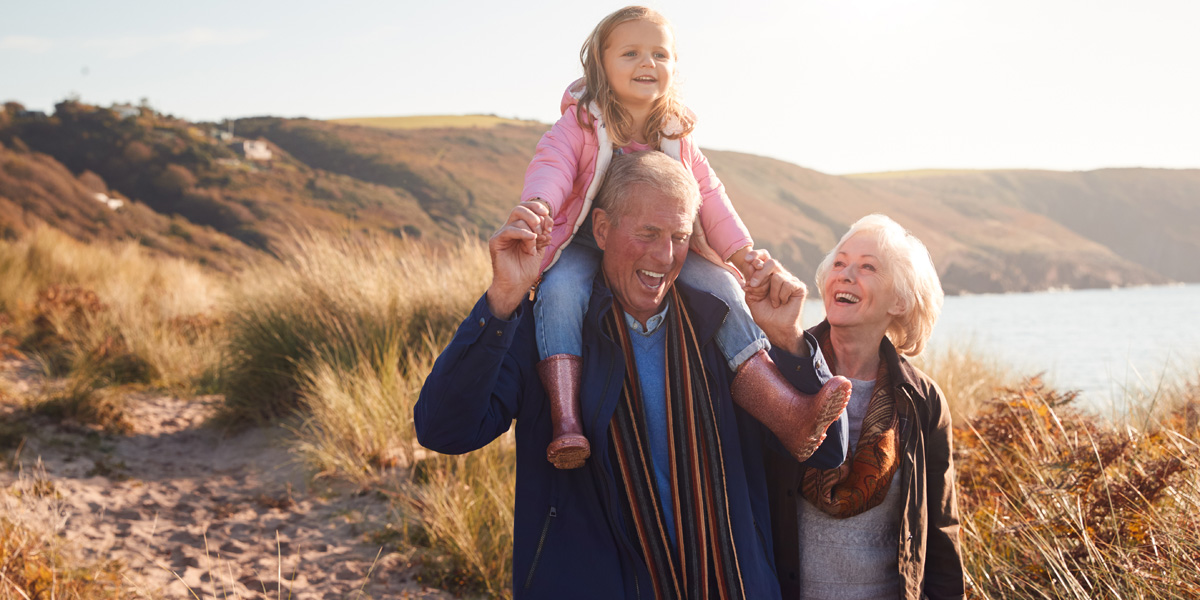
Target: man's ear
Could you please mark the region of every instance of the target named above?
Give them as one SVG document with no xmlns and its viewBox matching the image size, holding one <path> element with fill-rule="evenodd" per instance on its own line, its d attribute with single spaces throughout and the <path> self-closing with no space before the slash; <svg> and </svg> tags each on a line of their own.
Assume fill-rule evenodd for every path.
<svg viewBox="0 0 1200 600">
<path fill-rule="evenodd" d="M 605 250 L 606 246 L 607 236 L 612 225 L 611 221 L 606 212 L 602 209 L 597 208 L 593 210 L 592 217 L 593 235 L 600 250 Z"/>
</svg>

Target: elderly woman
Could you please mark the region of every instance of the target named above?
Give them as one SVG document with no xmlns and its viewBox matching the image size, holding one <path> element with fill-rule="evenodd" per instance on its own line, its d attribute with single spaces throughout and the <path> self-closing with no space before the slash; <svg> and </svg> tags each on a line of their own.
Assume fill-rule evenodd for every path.
<svg viewBox="0 0 1200 600">
<path fill-rule="evenodd" d="M 826 470 L 804 467 L 794 461 L 772 460 L 769 473 L 774 486 L 772 508 L 777 567 L 785 598 L 837 599 L 957 598 L 964 594 L 952 452 L 950 412 L 938 385 L 905 360 L 922 352 L 941 310 L 944 294 L 926 247 L 898 224 L 884 215 L 870 215 L 856 222 L 817 268 L 817 280 L 827 319 L 810 330 L 833 374 L 850 378 L 854 387 L 847 410 L 851 453 L 842 467 Z M 800 355 L 801 335 L 791 350 Z M 813 368 L 825 371 L 818 359 Z"/>
</svg>

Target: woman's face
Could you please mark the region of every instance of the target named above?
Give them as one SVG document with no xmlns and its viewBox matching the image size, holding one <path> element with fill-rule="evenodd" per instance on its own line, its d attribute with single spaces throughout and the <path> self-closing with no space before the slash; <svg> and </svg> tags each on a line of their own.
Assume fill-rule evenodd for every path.
<svg viewBox="0 0 1200 600">
<path fill-rule="evenodd" d="M 858 233 L 845 242 L 834 258 L 832 266 L 822 285 L 822 295 L 828 322 L 835 327 L 861 327 L 873 331 L 878 329 L 881 336 L 894 317 L 903 314 L 903 301 L 896 295 L 887 264 L 885 264 L 876 238 L 868 233 Z"/>
</svg>

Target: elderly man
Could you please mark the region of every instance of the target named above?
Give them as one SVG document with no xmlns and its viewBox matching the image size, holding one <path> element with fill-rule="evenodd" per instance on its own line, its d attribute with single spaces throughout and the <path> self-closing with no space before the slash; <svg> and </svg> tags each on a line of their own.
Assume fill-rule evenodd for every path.
<svg viewBox="0 0 1200 600">
<path fill-rule="evenodd" d="M 713 337 L 729 308 L 715 298 L 674 283 L 685 260 L 699 197 L 695 181 L 678 162 L 659 152 L 640 152 L 614 159 L 592 217 L 595 241 L 604 252 L 583 330 L 586 389 L 582 390 L 580 421 L 594 451 L 586 469 L 558 470 L 544 459 L 551 436 L 550 408 L 535 366 L 539 359 L 526 294 L 537 277 L 542 255 L 538 242 L 544 207 L 532 202 L 518 206 L 490 241 L 493 281 L 435 364 L 413 412 L 418 438 L 424 446 L 444 453 L 464 453 L 484 446 L 516 423 L 517 485 L 514 527 L 514 595 L 518 598 L 778 598 L 781 592 L 774 570 L 764 453 L 785 451 L 765 427 L 732 402 L 729 389 L 734 378 Z M 775 352 L 774 359 L 797 387 L 813 393 L 821 386 L 810 368 L 794 368 L 811 359 Z M 830 469 L 845 458 L 841 420 L 807 464 Z M 774 309 L 768 299 L 755 302 L 755 317 L 774 322 L 798 317 L 797 300 Z M 751 283 L 760 284 L 768 277 L 790 277 L 770 259 Z"/>
</svg>

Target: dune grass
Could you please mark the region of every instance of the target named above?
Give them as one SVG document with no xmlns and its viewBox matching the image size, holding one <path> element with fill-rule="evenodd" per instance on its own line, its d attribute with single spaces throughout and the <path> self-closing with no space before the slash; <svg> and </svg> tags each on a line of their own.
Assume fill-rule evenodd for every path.
<svg viewBox="0 0 1200 600">
<path fill-rule="evenodd" d="M 281 260 L 252 269 L 239 280 L 239 288 L 229 310 L 228 358 L 223 384 L 229 416 L 234 419 L 268 419 L 288 415 L 300 407 L 301 387 L 306 386 L 305 405 L 311 411 L 323 402 L 320 380 L 336 375 L 368 372 L 385 373 L 406 367 L 399 360 L 407 347 L 419 344 L 424 337 L 452 330 L 484 287 L 488 266 L 486 250 L 481 243 L 464 237 L 462 245 L 442 250 L 381 236 L 354 240 L 309 232 L 297 235 L 295 241 L 277 251 Z"/>
<path fill-rule="evenodd" d="M 56 404 L 80 408 L 69 412 L 98 417 L 106 427 L 105 411 L 88 411 L 85 406 L 96 389 L 127 384 L 150 385 L 186 394 L 208 388 L 221 359 L 221 318 L 218 313 L 226 287 L 223 278 L 182 260 L 156 256 L 132 242 L 83 244 L 51 228 L 42 228 L 16 241 L 0 241 L 0 314 L 4 315 L 4 347 L 37 361 L 49 377 L 68 379 L 68 386 L 53 389 Z"/>
<path fill-rule="evenodd" d="M 301 420 L 295 428 L 297 450 L 316 474 L 384 490 L 394 499 L 395 530 L 404 532 L 398 545 L 422 547 L 423 582 L 467 593 L 483 593 L 490 597 L 510 596 L 512 506 L 514 498 L 515 463 L 510 440 L 501 439 L 484 449 L 463 457 L 429 456 L 416 446 L 411 413 L 425 376 L 451 334 L 485 287 L 490 266 L 485 245 L 467 237 L 459 247 L 439 250 L 386 238 L 354 243 L 306 234 L 284 253 L 280 263 L 250 274 L 230 314 L 232 364 L 227 374 L 227 409 L 234 415 L 258 418 L 299 413 Z"/>
<path fill-rule="evenodd" d="M 509 597 L 511 584 L 511 535 L 515 472 L 511 434 L 468 456 L 439 456 L 416 448 L 411 423 L 413 404 L 432 362 L 487 281 L 488 257 L 482 242 L 466 239 L 456 248 L 440 248 L 383 238 L 350 240 L 304 233 L 276 252 L 280 259 L 259 265 L 232 281 L 143 253 L 137 246 L 82 246 L 48 231 L 0 247 L 0 337 L 38 359 L 56 383 L 41 398 L 42 411 L 120 426 L 121 385 L 217 386 L 226 393 L 226 415 L 241 420 L 285 417 L 292 420 L 297 452 L 318 476 L 347 480 L 391 496 L 394 514 L 390 544 L 417 551 L 425 582 L 467 594 Z M 1200 424 L 1200 376 L 1131 393 L 1130 401 L 1148 408 L 1122 423 L 1075 408 L 1073 393 L 1051 389 L 1036 378 L 1023 378 L 969 347 L 940 348 L 915 362 L 942 387 L 953 409 L 964 559 L 974 596 L 985 598 L 1188 598 L 1200 594 L 1200 479 L 1196 448 Z M 0 516 L 4 539 L 18 540 L 20 552 L 53 541 L 7 508 Z M 65 562 L 49 557 L 40 564 L 60 582 L 77 576 Z M 13 546 L 6 546 L 8 565 L 15 565 Z"/>
<path fill-rule="evenodd" d="M 1200 591 L 1200 473 L 1197 462 L 1195 388 L 1160 416 L 1158 426 L 1144 430 L 1110 424 L 1073 407 L 1074 394 L 1048 389 L 1035 378 L 1006 391 L 956 428 L 956 464 L 961 507 L 964 561 L 976 589 L 985 598 L 1194 598 Z"/>
<path fill-rule="evenodd" d="M 968 343 L 952 343 L 941 347 L 934 348 L 915 358 L 912 363 L 932 378 L 941 389 L 950 406 L 952 419 L 960 424 L 963 419 L 976 413 L 979 408 L 994 398 L 1004 389 L 1014 387 L 1022 380 L 1012 369 Z"/>
<path fill-rule="evenodd" d="M 433 455 L 418 463 L 411 479 L 401 483 L 393 494 L 396 520 L 407 534 L 407 542 L 432 550 L 422 554 L 422 582 L 461 594 L 481 594 L 490 598 L 512 598 L 512 537 L 516 466 L 514 446 L 510 432 L 483 448 L 462 456 Z"/>
</svg>

